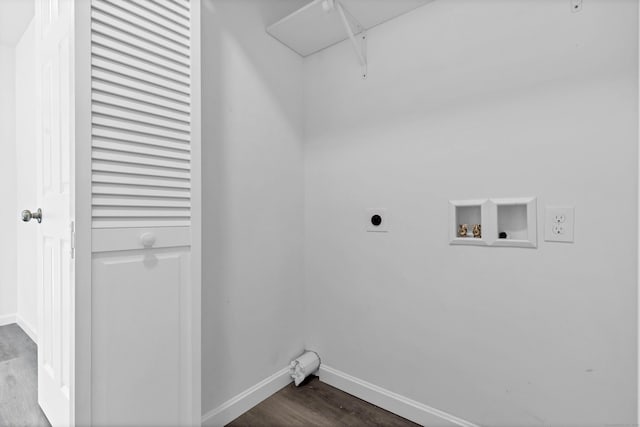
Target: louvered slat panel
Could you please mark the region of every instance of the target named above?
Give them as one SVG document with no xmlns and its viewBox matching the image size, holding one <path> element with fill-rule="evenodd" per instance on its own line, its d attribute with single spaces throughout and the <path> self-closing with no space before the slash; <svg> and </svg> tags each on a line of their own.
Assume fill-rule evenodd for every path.
<svg viewBox="0 0 640 427">
<path fill-rule="evenodd" d="M 185 217 L 189 216 L 189 209 L 187 208 L 158 207 L 151 207 L 147 208 L 141 207 L 125 207 L 119 206 L 103 207 L 100 206 L 92 208 L 93 217 L 118 217 L 139 218 L 144 219 L 149 217 L 156 218 L 168 218 Z"/>
<path fill-rule="evenodd" d="M 101 104 L 108 105 L 150 114 L 168 119 L 179 121 L 185 123 L 189 123 L 190 119 L 189 115 L 182 112 L 177 112 L 174 110 L 164 107 L 157 106 L 146 103 L 133 100 L 120 96 L 115 96 L 111 94 L 94 91 L 92 95 L 92 100 Z"/>
<path fill-rule="evenodd" d="M 129 13 L 148 20 L 153 27 L 161 27 L 173 33 L 173 38 L 178 37 L 183 39 L 187 44 L 190 38 L 190 34 L 188 28 L 178 24 L 159 15 L 150 14 L 151 11 L 135 4 L 130 0 L 106 0 L 110 3 L 114 5 L 118 8 Z"/>
<path fill-rule="evenodd" d="M 167 101 L 172 101 L 183 104 L 188 107 L 189 103 L 189 95 L 178 93 L 172 90 L 167 89 L 124 75 L 116 73 L 112 71 L 95 68 L 92 71 L 92 87 L 96 87 L 100 84 L 118 85 L 130 91 L 138 92 L 147 95 L 155 95 L 160 97 L 164 97 Z"/>
<path fill-rule="evenodd" d="M 122 217 L 115 219 L 108 217 L 99 217 L 93 216 L 93 228 L 142 228 L 165 227 L 190 227 L 190 219 L 178 217 L 174 218 L 165 218 L 161 219 L 151 218 L 134 218 Z"/>
<path fill-rule="evenodd" d="M 145 113 L 124 108 L 99 103 L 94 100 L 92 107 L 92 112 L 101 115 L 120 118 L 133 122 L 144 124 L 152 125 L 161 129 L 172 131 L 184 132 L 188 134 L 190 130 L 190 125 L 173 119 L 160 117 L 153 114 Z"/>
<path fill-rule="evenodd" d="M 188 161 L 173 159 L 169 159 L 165 157 L 158 157 L 145 153 L 141 155 L 130 153 L 115 152 L 109 149 L 104 150 L 100 149 L 94 144 L 92 159 L 97 160 L 108 161 L 121 163 L 142 165 L 160 167 L 190 171 L 190 164 Z"/>
<path fill-rule="evenodd" d="M 112 83 L 95 80 L 92 85 L 93 91 L 93 95 L 102 94 L 117 96 L 118 99 L 136 101 L 148 104 L 168 110 L 176 111 L 182 113 L 185 117 L 189 117 L 189 105 L 160 96 L 146 92 L 144 92 L 139 89 L 134 89 L 125 87 Z"/>
<path fill-rule="evenodd" d="M 95 171 L 92 175 L 93 183 L 106 183 L 132 185 L 155 187 L 190 189 L 190 185 L 189 181 L 178 179 L 162 177 L 154 177 L 133 175 L 122 173 L 113 173 L 101 171 Z"/>
<path fill-rule="evenodd" d="M 190 7 L 188 1 L 152 0 L 92 0 L 91 50 L 92 80 L 92 211 L 94 228 L 184 227 L 190 226 L 191 208 L 191 155 L 190 151 L 191 129 Z"/>
<path fill-rule="evenodd" d="M 187 143 L 161 138 L 157 136 L 152 136 L 135 133 L 131 130 L 123 130 L 112 128 L 101 127 L 94 125 L 92 132 L 93 136 L 108 138 L 124 142 L 130 142 L 171 149 L 189 152 L 190 148 Z"/>
<path fill-rule="evenodd" d="M 168 0 L 178 5 L 188 11 L 190 10 L 190 5 L 189 0 Z"/>
<path fill-rule="evenodd" d="M 93 0 L 92 6 L 94 10 L 99 10 L 123 21 L 128 22 L 148 31 L 152 32 L 179 43 L 189 46 L 189 37 L 175 32 L 153 19 L 149 19 L 149 14 L 139 8 L 132 10 L 126 7 L 128 0 L 121 1 L 107 0 Z"/>
<path fill-rule="evenodd" d="M 93 45 L 92 48 L 92 54 L 96 57 L 107 59 L 119 64 L 125 64 L 130 67 L 155 75 L 179 84 L 189 86 L 189 76 L 179 72 L 174 71 L 168 67 L 162 64 L 158 65 L 162 60 L 154 57 L 153 61 L 148 59 L 151 55 L 145 55 L 146 57 L 129 49 L 130 52 L 122 54 L 122 46 L 107 38 L 98 35 L 92 38 Z M 184 90 L 179 85 L 179 90 Z"/>
<path fill-rule="evenodd" d="M 91 24 L 91 29 L 102 34 L 112 35 L 115 33 L 120 34 L 120 40 L 126 41 L 132 39 L 137 40 L 133 45 L 141 48 L 150 50 L 166 57 L 189 65 L 189 57 L 184 55 L 184 45 L 157 34 L 148 30 L 143 29 L 139 26 L 114 17 L 106 13 L 108 7 L 103 10 L 94 9 L 91 13 L 93 20 Z"/>
<path fill-rule="evenodd" d="M 92 120 L 94 124 L 117 129 L 124 131 L 132 131 L 142 133 L 151 136 L 167 138 L 188 143 L 189 141 L 189 134 L 185 132 L 176 131 L 162 127 L 155 126 L 142 122 L 137 122 L 125 119 L 115 116 L 103 116 L 95 113 Z"/>
<path fill-rule="evenodd" d="M 191 157 L 188 152 L 148 146 L 149 145 L 139 145 L 136 143 L 111 140 L 98 137 L 93 137 L 94 156 L 97 149 L 103 149 L 111 151 L 115 156 L 119 153 L 140 154 L 163 158 L 183 160 L 184 161 L 189 162 Z"/>
<path fill-rule="evenodd" d="M 98 172 L 106 172 L 118 174 L 124 174 L 135 175 L 158 178 L 172 178 L 186 180 L 190 180 L 190 171 L 181 170 L 162 167 L 156 167 L 141 165 L 137 165 L 125 163 L 98 160 L 94 158 L 93 163 L 93 171 Z"/>
<path fill-rule="evenodd" d="M 110 206 L 145 207 L 169 207 L 190 208 L 190 201 L 187 199 L 177 199 L 146 197 L 135 197 L 127 198 L 120 196 L 116 197 L 112 197 L 105 195 L 98 195 L 93 197 L 93 206 Z"/>
<path fill-rule="evenodd" d="M 188 9 L 184 8 L 175 3 L 171 1 L 167 1 L 162 3 L 162 5 L 176 14 L 177 14 L 187 19 L 189 19 L 189 13 Z"/>
<path fill-rule="evenodd" d="M 92 189 L 93 195 L 133 196 L 140 196 L 174 198 L 190 198 L 190 191 L 186 189 L 156 188 L 123 184 L 97 183 L 93 182 Z"/>
<path fill-rule="evenodd" d="M 94 0 L 94 9 L 92 14 L 93 20 L 93 24 L 100 23 L 108 25 L 116 29 L 127 33 L 139 38 L 143 42 L 150 42 L 160 47 L 179 55 L 184 58 L 189 58 L 190 54 L 186 49 L 189 45 L 189 40 L 181 38 L 171 31 L 161 26 L 154 25 L 144 18 L 134 15 L 113 6 L 101 0 Z"/>
<path fill-rule="evenodd" d="M 190 95 L 188 84 L 178 82 L 155 73 L 156 70 L 151 66 L 147 66 L 140 69 L 127 63 L 127 59 L 121 56 L 117 59 L 112 58 L 119 55 L 114 52 L 109 58 L 92 55 L 92 66 L 104 70 L 131 77 L 144 82 L 181 93 L 185 95 Z"/>
<path fill-rule="evenodd" d="M 154 13 L 155 14 L 175 23 L 178 25 L 183 26 L 188 30 L 188 26 L 185 26 L 184 22 L 188 20 L 164 6 L 168 2 L 164 1 L 159 2 L 152 0 L 128 0 L 131 2 Z"/>
<path fill-rule="evenodd" d="M 170 69 L 180 75 L 188 77 L 190 72 L 188 64 L 185 65 L 182 60 L 176 59 L 178 55 L 173 56 L 154 48 L 149 44 L 144 50 L 142 47 L 143 43 L 138 40 L 123 33 L 118 34 L 106 28 L 100 31 L 96 30 L 92 36 L 92 41 L 94 45 L 99 45 L 113 49 L 132 57 L 136 57 L 159 66 Z M 131 47 L 131 45 L 123 43 L 122 41 L 129 43 L 135 43 L 136 48 Z M 99 28 L 99 25 L 93 26 Z"/>
</svg>

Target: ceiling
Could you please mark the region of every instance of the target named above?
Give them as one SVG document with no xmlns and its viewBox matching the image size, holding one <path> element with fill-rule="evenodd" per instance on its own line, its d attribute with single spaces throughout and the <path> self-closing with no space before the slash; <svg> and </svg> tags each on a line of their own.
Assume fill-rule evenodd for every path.
<svg viewBox="0 0 640 427">
<path fill-rule="evenodd" d="M 34 0 L 0 0 L 0 44 L 9 45 L 14 46 L 20 39 L 34 15 Z"/>
</svg>

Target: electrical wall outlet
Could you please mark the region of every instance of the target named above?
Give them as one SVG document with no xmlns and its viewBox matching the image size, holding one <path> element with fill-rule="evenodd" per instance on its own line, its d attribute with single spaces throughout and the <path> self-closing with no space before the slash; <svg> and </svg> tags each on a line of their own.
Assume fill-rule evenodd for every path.
<svg viewBox="0 0 640 427">
<path fill-rule="evenodd" d="M 371 232 L 388 232 L 390 224 L 389 216 L 386 209 L 377 209 L 371 208 L 366 210 L 365 215 L 366 227 L 366 231 Z"/>
<path fill-rule="evenodd" d="M 556 242 L 574 242 L 574 223 L 575 211 L 574 207 L 547 207 L 545 217 L 545 241 Z"/>
</svg>

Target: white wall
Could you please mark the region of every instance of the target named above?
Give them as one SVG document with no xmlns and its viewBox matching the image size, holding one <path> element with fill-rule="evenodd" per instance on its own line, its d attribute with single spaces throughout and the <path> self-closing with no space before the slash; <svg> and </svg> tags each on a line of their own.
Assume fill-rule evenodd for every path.
<svg viewBox="0 0 640 427">
<path fill-rule="evenodd" d="M 0 45 L 0 201 L 3 201 L 0 205 L 0 323 L 4 322 L 10 316 L 15 316 L 17 307 L 16 262 L 16 226 L 18 219 L 16 196 L 16 179 L 15 108 L 15 91 L 14 48 L 10 46 Z"/>
<path fill-rule="evenodd" d="M 36 131 L 34 126 L 35 118 L 34 104 L 36 99 L 35 94 L 35 33 L 33 19 L 15 48 L 16 108 L 16 130 L 17 200 L 18 209 L 37 209 L 36 164 Z M 37 331 L 37 281 L 36 272 L 37 265 L 34 250 L 37 244 L 37 226 L 33 223 L 25 223 L 17 222 L 17 314 L 22 326 L 29 330 L 34 338 Z"/>
<path fill-rule="evenodd" d="M 302 59 L 266 34 L 265 26 L 298 7 L 300 2 L 288 0 L 205 0 L 202 7 L 203 49 L 203 224 L 203 287 L 202 291 L 203 379 L 202 409 L 205 413 L 285 367 L 289 361 L 303 350 L 303 246 Z"/>
<path fill-rule="evenodd" d="M 343 43 L 306 60 L 305 238 L 306 344 L 320 353 L 327 365 L 400 394 L 485 426 L 594 426 L 635 424 L 637 352 L 636 308 L 638 128 L 638 2 L 630 0 L 585 0 L 583 12 L 570 14 L 568 1 L 451 0 L 435 2 L 369 32 L 369 78 L 363 81 L 350 45 Z M 538 250 L 449 246 L 448 241 L 448 199 L 533 196 L 539 197 L 539 220 L 545 205 L 576 205 L 575 245 L 540 242 Z M 393 222 L 390 234 L 364 233 L 365 208 L 387 208 Z"/>
</svg>

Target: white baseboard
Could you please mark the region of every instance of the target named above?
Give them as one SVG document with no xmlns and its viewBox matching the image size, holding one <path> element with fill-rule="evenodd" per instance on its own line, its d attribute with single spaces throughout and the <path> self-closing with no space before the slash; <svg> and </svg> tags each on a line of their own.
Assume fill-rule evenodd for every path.
<svg viewBox="0 0 640 427">
<path fill-rule="evenodd" d="M 203 415 L 202 420 L 202 426 L 213 427 L 224 426 L 272 395 L 292 382 L 292 378 L 289 375 L 289 368 L 287 367 L 279 371 L 224 403 Z"/>
<path fill-rule="evenodd" d="M 466 427 L 480 427 L 475 424 L 392 392 L 322 364 L 320 370 L 320 380 L 330 385 L 377 406 L 424 426 L 449 427 L 453 426 Z"/>
<path fill-rule="evenodd" d="M 11 324 L 16 323 L 16 315 L 14 314 L 10 314 L 8 315 L 4 315 L 0 316 L 0 326 L 3 326 Z"/>
<path fill-rule="evenodd" d="M 24 320 L 20 315 L 16 315 L 15 318 L 16 322 L 20 327 L 34 342 L 37 346 L 38 341 L 37 340 L 37 335 L 33 326 Z"/>
</svg>

